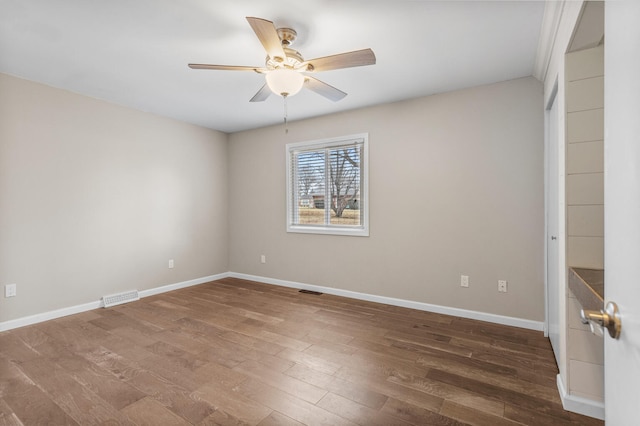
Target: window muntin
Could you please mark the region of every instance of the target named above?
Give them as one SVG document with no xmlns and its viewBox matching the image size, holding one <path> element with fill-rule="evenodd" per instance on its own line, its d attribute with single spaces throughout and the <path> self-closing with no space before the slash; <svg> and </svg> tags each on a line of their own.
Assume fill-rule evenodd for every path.
<svg viewBox="0 0 640 426">
<path fill-rule="evenodd" d="M 287 144 L 287 232 L 297 232 L 368 236 L 368 135 L 362 134 L 317 141 Z"/>
</svg>

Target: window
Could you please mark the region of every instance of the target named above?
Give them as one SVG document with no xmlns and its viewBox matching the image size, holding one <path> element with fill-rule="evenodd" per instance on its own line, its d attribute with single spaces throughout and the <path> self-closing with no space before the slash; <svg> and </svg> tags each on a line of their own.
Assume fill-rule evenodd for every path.
<svg viewBox="0 0 640 426">
<path fill-rule="evenodd" d="M 360 134 L 316 141 L 287 144 L 287 232 L 293 232 L 369 236 L 368 215 L 368 134 Z"/>
</svg>

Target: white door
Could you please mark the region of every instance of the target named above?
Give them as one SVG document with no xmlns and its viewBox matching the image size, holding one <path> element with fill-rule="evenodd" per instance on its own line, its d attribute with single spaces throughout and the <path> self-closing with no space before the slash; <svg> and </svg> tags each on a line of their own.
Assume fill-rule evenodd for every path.
<svg viewBox="0 0 640 426">
<path fill-rule="evenodd" d="M 605 335 L 605 412 L 607 426 L 639 424 L 640 402 L 640 24 L 640 1 L 606 1 L 605 8 L 605 239 L 605 300 L 617 302 L 622 318 L 622 332 L 618 341 Z"/>
<path fill-rule="evenodd" d="M 560 301 L 559 278 L 558 239 L 559 231 L 558 227 L 559 191 L 558 124 L 558 108 L 557 96 L 554 96 L 551 107 L 548 111 L 547 157 L 547 198 L 546 202 L 547 220 L 547 308 L 547 322 L 549 338 L 551 342 L 558 365 L 560 365 L 559 359 L 560 351 Z"/>
</svg>

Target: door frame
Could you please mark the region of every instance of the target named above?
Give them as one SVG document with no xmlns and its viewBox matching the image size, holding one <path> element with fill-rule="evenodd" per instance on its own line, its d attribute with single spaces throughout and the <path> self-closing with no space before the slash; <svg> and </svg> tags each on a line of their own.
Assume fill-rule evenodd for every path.
<svg viewBox="0 0 640 426">
<path fill-rule="evenodd" d="M 549 217 L 552 204 L 550 200 L 551 195 L 550 190 L 552 182 L 550 179 L 551 167 L 551 150 L 555 147 L 556 151 L 559 147 L 558 134 L 551 136 L 551 118 L 552 108 L 555 102 L 557 109 L 558 96 L 558 80 L 556 76 L 555 84 L 545 105 L 545 118 L 544 123 L 545 129 L 544 152 L 544 183 L 545 193 L 544 244 L 544 275 L 545 279 L 544 292 L 544 297 L 545 319 L 543 329 L 545 337 L 550 337 L 550 322 L 549 299 L 550 295 L 549 282 L 549 248 L 550 242 L 549 238 L 550 232 L 550 224 Z M 556 137 L 556 145 L 552 146 L 552 139 Z M 554 183 L 557 185 L 559 194 L 560 181 Z M 559 209 L 559 202 L 555 206 Z M 556 117 L 557 122 L 560 117 Z M 556 259 L 559 263 L 560 258 Z"/>
</svg>

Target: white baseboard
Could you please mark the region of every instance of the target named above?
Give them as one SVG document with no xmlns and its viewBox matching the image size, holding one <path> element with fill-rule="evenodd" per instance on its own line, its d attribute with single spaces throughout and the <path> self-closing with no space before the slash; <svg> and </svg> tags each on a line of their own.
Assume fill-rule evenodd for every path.
<svg viewBox="0 0 640 426">
<path fill-rule="evenodd" d="M 87 311 L 99 308 L 103 305 L 100 300 L 79 305 L 54 310 L 19 318 L 12 320 L 0 322 L 0 332 L 22 327 L 50 320 Z"/>
<path fill-rule="evenodd" d="M 226 278 L 230 276 L 228 272 L 219 274 L 213 275 L 190 280 L 177 283 L 140 291 L 139 293 L 141 298 L 159 294 L 179 289 L 201 284 L 221 279 Z"/>
<path fill-rule="evenodd" d="M 582 397 L 568 394 L 560 373 L 557 376 L 557 385 L 563 407 L 565 410 L 602 420 L 605 420 L 605 408 L 603 402 L 589 399 Z"/>
<path fill-rule="evenodd" d="M 140 291 L 138 295 L 142 298 L 208 282 L 228 277 L 232 277 L 287 287 L 317 291 L 329 294 L 368 301 L 432 312 L 506 325 L 539 331 L 543 330 L 543 322 L 529 320 L 486 313 L 419 302 L 345 290 L 271 278 L 231 272 L 227 272 Z M 83 304 L 42 313 L 7 321 L 0 323 L 0 332 L 58 318 L 95 309 L 102 307 L 102 301 L 95 301 Z"/>
<path fill-rule="evenodd" d="M 437 313 L 490 322 L 494 323 L 539 331 L 543 331 L 543 322 L 468 310 L 402 299 L 394 298 L 363 293 L 296 282 L 239 273 L 231 272 L 227 276 L 237 278 L 288 287 L 316 291 L 339 296 L 380 303 Z"/>
<path fill-rule="evenodd" d="M 0 332 L 30 325 L 58 318 L 99 308 L 103 306 L 101 300 L 99 300 L 78 305 L 41 313 L 12 320 L 0 322 Z M 230 273 L 223 273 L 181 282 L 145 290 L 138 292 L 141 298 L 200 284 L 228 277 Z"/>
</svg>

